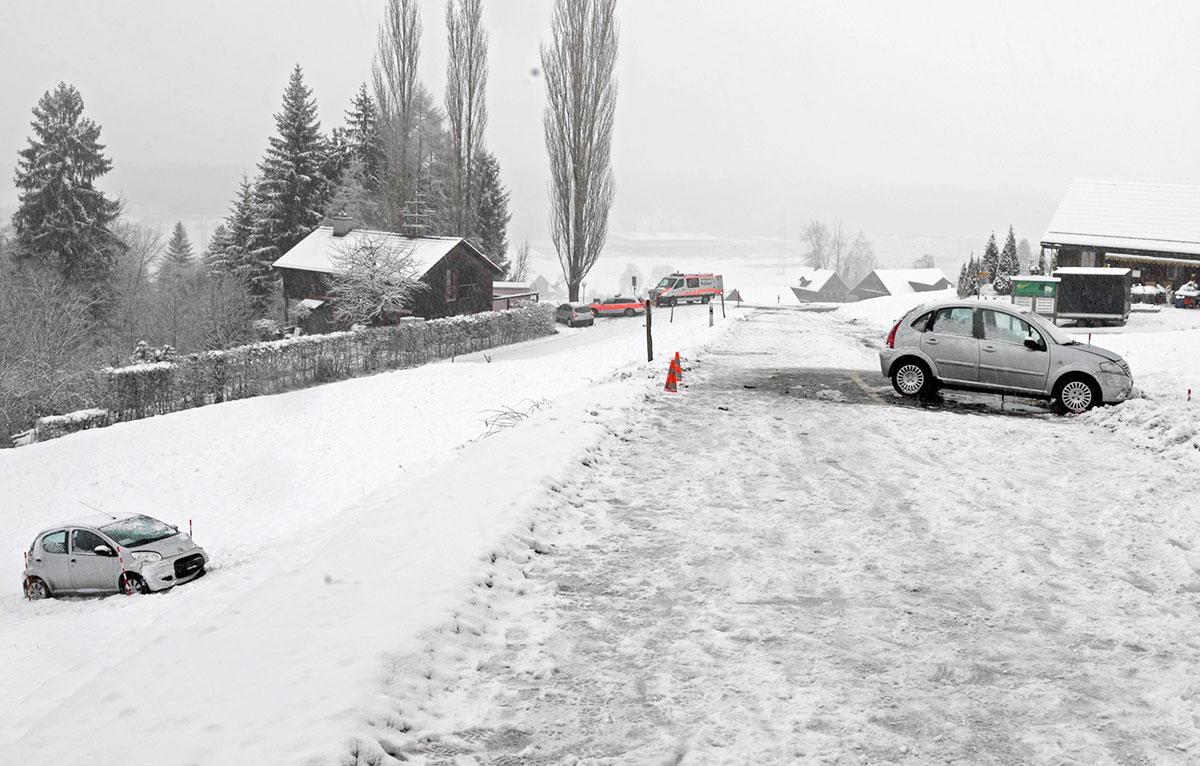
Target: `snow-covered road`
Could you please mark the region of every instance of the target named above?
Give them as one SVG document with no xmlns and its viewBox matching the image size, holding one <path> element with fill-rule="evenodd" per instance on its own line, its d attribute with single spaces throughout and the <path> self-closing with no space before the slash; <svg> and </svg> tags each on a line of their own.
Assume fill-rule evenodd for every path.
<svg viewBox="0 0 1200 766">
<path fill-rule="evenodd" d="M 838 325 L 791 312 L 757 312 L 688 374 L 689 389 L 679 396 L 655 395 L 607 438 L 535 517 L 534 529 L 555 543 L 552 554 L 496 561 L 457 613 L 390 680 L 391 713 L 375 721 L 374 740 L 361 751 L 441 764 L 784 764 L 788 763 L 1177 764 L 1200 762 L 1200 642 L 1194 638 L 1200 595 L 1200 522 L 1188 506 L 1154 490 L 1176 481 L 1170 462 L 1083 418 L 987 415 L 804 399 L 758 386 L 778 369 L 812 359 Z"/>
<path fill-rule="evenodd" d="M 1193 516 L 1200 423 L 1184 393 L 1200 386 L 1200 311 L 1133 317 L 1126 332 L 1096 337 L 1128 358 L 1145 397 L 1076 418 L 898 406 L 877 370 L 876 348 L 911 296 L 852 304 L 825 315 L 773 306 L 733 310 L 712 329 L 701 306 L 655 317 L 656 363 L 646 364 L 642 322 L 619 320 L 445 363 L 128 423 L 0 453 L 0 556 L 9 586 L 0 593 L 0 760 L 61 764 L 470 763 L 1179 763 L 1200 762 L 1196 717 L 1200 536 Z M 18 594 L 21 554 L 37 529 L 78 514 L 81 502 L 188 522 L 214 558 L 210 576 L 159 596 L 26 603 Z M 664 359 L 679 349 L 688 363 L 686 391 L 663 394 Z M 482 440 L 487 413 L 521 409 L 509 428 Z"/>
</svg>

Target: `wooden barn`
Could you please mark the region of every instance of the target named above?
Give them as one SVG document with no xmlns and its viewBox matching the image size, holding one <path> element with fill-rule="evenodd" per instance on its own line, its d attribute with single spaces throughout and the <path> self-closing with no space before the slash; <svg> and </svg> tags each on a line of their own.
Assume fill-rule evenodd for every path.
<svg viewBox="0 0 1200 766">
<path fill-rule="evenodd" d="M 896 295 L 945 290 L 954 286 L 939 268 L 927 268 L 925 269 L 876 269 L 861 280 L 847 295 L 848 300 L 856 301 L 889 295 Z"/>
<path fill-rule="evenodd" d="M 844 282 L 834 270 L 806 268 L 801 270 L 797 284 L 791 286 L 791 290 L 799 301 L 803 303 L 812 302 L 840 302 L 846 300 L 846 295 L 849 291 Z"/>
<path fill-rule="evenodd" d="M 1075 179 L 1068 187 L 1041 242 L 1048 263 L 1054 258 L 1057 267 L 1114 267 L 1131 269 L 1133 282 L 1148 285 L 1176 287 L 1200 275 L 1200 184 L 1164 183 L 1087 179 Z"/>
<path fill-rule="evenodd" d="M 352 220 L 334 218 L 334 226 L 320 226 L 275 262 L 272 266 L 282 274 L 284 294 L 287 299 L 302 301 L 309 314 L 301 324 L 306 332 L 317 333 L 338 329 L 328 297 L 330 278 L 339 271 L 338 263 L 349 253 L 363 247 L 385 247 L 411 257 L 428 288 L 417 295 L 407 313 L 413 316 L 429 319 L 488 311 L 493 309 L 493 283 L 504 271 L 463 238 L 451 237 L 409 237 L 395 233 L 353 228 Z"/>
</svg>

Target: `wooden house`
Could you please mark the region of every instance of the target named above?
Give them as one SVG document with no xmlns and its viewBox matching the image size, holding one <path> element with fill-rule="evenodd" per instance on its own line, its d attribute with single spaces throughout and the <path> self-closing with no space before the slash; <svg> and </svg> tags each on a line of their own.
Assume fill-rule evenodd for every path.
<svg viewBox="0 0 1200 766">
<path fill-rule="evenodd" d="M 312 232 L 272 264 L 282 276 L 285 298 L 302 301 L 309 314 L 302 324 L 306 332 L 327 332 L 338 328 L 329 298 L 330 280 L 341 268 L 340 263 L 357 248 L 385 247 L 392 252 L 410 257 L 427 288 L 417 294 L 405 314 L 430 319 L 493 310 L 493 281 L 504 271 L 463 238 L 454 237 L 411 237 L 389 232 L 353 228 L 351 219 L 335 218 L 333 226 L 322 226 Z"/>
<path fill-rule="evenodd" d="M 1200 276 L 1200 184 L 1166 183 L 1088 179 L 1075 179 L 1069 186 L 1040 242 L 1047 262 L 1055 261 L 1057 267 L 1114 267 L 1131 269 L 1133 282 L 1148 285 L 1179 285 Z"/>
<path fill-rule="evenodd" d="M 945 290 L 954 286 L 939 268 L 927 268 L 925 269 L 876 269 L 861 280 L 848 294 L 848 300 L 855 301 L 890 295 L 896 295 Z"/>
<path fill-rule="evenodd" d="M 791 290 L 799 301 L 803 303 L 814 302 L 840 302 L 845 300 L 848 289 L 844 282 L 834 270 L 806 268 L 801 270 L 797 284 L 791 286 Z"/>
</svg>

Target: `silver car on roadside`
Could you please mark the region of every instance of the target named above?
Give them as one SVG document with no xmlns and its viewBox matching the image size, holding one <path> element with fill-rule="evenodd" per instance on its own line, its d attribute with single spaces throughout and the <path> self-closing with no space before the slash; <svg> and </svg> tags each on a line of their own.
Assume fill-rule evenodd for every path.
<svg viewBox="0 0 1200 766">
<path fill-rule="evenodd" d="M 38 599 L 63 595 L 99 595 L 115 593 L 147 593 L 164 590 L 202 575 L 209 560 L 205 551 L 194 543 L 189 535 L 166 523 L 144 515 L 128 514 L 96 514 L 45 529 L 37 534 L 28 552 L 23 587 L 27 598 Z"/>
<path fill-rule="evenodd" d="M 1062 411 L 1081 412 L 1103 404 L 1122 402 L 1131 396 L 1133 383 L 1130 368 L 1121 356 L 1109 350 L 1076 342 L 1048 319 L 1005 303 L 965 300 L 922 305 L 906 313 L 892 328 L 880 356 L 881 373 L 890 378 L 896 391 L 907 397 L 930 396 L 942 387 L 1049 399 Z"/>
</svg>

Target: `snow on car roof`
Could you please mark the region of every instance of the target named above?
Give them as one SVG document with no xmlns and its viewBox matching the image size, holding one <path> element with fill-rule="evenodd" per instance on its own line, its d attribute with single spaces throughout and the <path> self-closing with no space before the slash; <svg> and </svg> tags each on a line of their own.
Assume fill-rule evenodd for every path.
<svg viewBox="0 0 1200 766">
<path fill-rule="evenodd" d="M 40 531 L 39 535 L 47 531 L 73 526 L 79 527 L 98 528 L 114 522 L 134 517 L 142 514 L 123 512 L 109 514 L 102 512 L 96 512 L 47 526 Z"/>
</svg>

